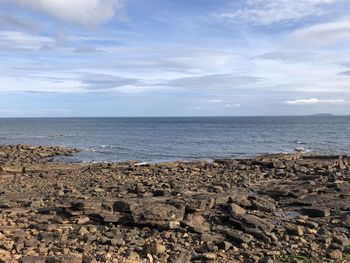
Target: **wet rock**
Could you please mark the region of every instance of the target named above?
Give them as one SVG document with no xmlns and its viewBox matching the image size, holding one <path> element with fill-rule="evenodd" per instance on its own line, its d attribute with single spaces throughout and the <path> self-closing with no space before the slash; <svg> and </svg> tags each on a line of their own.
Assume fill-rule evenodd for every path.
<svg viewBox="0 0 350 263">
<path fill-rule="evenodd" d="M 302 209 L 303 214 L 305 214 L 311 217 L 327 217 L 331 215 L 329 208 L 323 207 L 307 207 Z"/>
</svg>

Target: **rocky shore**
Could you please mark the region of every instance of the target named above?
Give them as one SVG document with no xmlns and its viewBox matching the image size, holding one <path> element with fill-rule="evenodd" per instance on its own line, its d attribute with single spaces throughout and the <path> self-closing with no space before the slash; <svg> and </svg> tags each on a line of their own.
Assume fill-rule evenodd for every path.
<svg viewBox="0 0 350 263">
<path fill-rule="evenodd" d="M 174 263 L 195 262 L 350 262 L 350 158 L 343 156 L 321 156 L 298 154 L 278 154 L 239 160 L 216 160 L 210 163 L 206 162 L 142 164 L 136 162 L 118 163 L 90 163 L 67 164 L 54 161 L 55 156 L 76 154 L 78 150 L 59 147 L 43 147 L 24 145 L 0 146 L 0 262 L 47 263 L 55 262 L 66 263 L 119 262 L 170 262 Z"/>
</svg>

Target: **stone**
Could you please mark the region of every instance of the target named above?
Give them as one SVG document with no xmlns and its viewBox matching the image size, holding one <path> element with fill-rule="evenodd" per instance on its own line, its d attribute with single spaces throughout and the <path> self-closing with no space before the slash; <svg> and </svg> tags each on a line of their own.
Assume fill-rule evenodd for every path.
<svg viewBox="0 0 350 263">
<path fill-rule="evenodd" d="M 245 234 L 245 233 L 239 230 L 226 228 L 218 228 L 218 230 L 226 235 L 228 239 L 233 241 L 233 242 L 237 244 L 246 243 L 250 243 L 254 238 L 253 236 L 249 234 Z"/>
<path fill-rule="evenodd" d="M 3 249 L 7 251 L 11 251 L 13 249 L 14 245 L 14 241 L 0 241 L 0 249 Z"/>
<path fill-rule="evenodd" d="M 335 250 L 333 250 L 328 254 L 329 258 L 333 259 L 334 260 L 342 260 L 342 258 L 343 256 L 341 251 L 337 249 Z"/>
<path fill-rule="evenodd" d="M 21 260 L 20 262 L 23 263 L 46 263 L 46 257 L 36 256 L 24 256 Z"/>
<path fill-rule="evenodd" d="M 203 194 L 200 194 L 192 196 L 192 198 L 186 202 L 186 210 L 190 212 L 198 212 L 210 209 L 215 205 L 215 198 L 212 197 L 208 195 Z"/>
<path fill-rule="evenodd" d="M 276 210 L 276 207 L 273 201 L 269 200 L 265 198 L 253 196 L 250 196 L 249 199 L 251 202 L 253 210 L 254 209 L 267 212 L 272 212 Z"/>
<path fill-rule="evenodd" d="M 257 229 L 267 233 L 269 233 L 273 230 L 275 226 L 270 222 L 267 220 L 258 217 L 254 215 L 246 214 L 242 215 L 234 215 L 230 220 L 231 222 L 240 226 L 243 230 L 251 228 Z"/>
<path fill-rule="evenodd" d="M 97 263 L 97 261 L 95 257 L 93 256 L 84 255 L 83 258 L 82 263 Z"/>
<path fill-rule="evenodd" d="M 86 234 L 90 233 L 85 227 L 81 227 L 79 230 L 79 232 L 80 236 L 84 236 Z"/>
<path fill-rule="evenodd" d="M 287 232 L 290 234 L 299 236 L 303 236 L 304 234 L 303 227 L 292 224 L 287 224 L 286 227 Z"/>
<path fill-rule="evenodd" d="M 210 226 L 202 215 L 197 212 L 198 213 L 188 214 L 187 214 L 185 219 L 181 221 L 182 224 L 188 226 L 190 229 L 191 230 L 198 233 L 203 233 L 210 230 Z"/>
<path fill-rule="evenodd" d="M 272 258 L 268 257 L 265 257 L 261 259 L 260 258 L 259 263 L 274 263 L 274 260 Z"/>
<path fill-rule="evenodd" d="M 225 241 L 224 241 L 220 243 L 219 246 L 220 249 L 227 251 L 232 247 L 232 243 Z"/>
<path fill-rule="evenodd" d="M 246 210 L 240 206 L 234 203 L 233 203 L 228 206 L 229 210 L 232 215 L 241 215 L 246 213 Z"/>
<path fill-rule="evenodd" d="M 277 160 L 273 160 L 273 167 L 277 169 L 284 169 L 285 167 L 285 165 L 283 161 Z"/>
<path fill-rule="evenodd" d="M 153 255 L 160 255 L 165 253 L 166 251 L 166 247 L 164 245 L 157 243 L 153 243 L 149 244 L 146 244 L 145 247 L 145 252 L 150 254 Z"/>
<path fill-rule="evenodd" d="M 77 224 L 87 224 L 90 220 L 90 218 L 86 216 L 82 217 L 81 217 L 77 219 Z"/>
<path fill-rule="evenodd" d="M 311 217 L 327 217 L 331 215 L 330 210 L 328 208 L 324 207 L 307 207 L 302 209 L 302 213 L 307 215 Z"/>
<path fill-rule="evenodd" d="M 203 253 L 201 256 L 202 259 L 212 261 L 212 260 L 216 260 L 217 258 L 216 254 L 214 253 Z"/>
<path fill-rule="evenodd" d="M 159 227 L 163 227 L 172 222 L 179 222 L 183 220 L 185 212 L 185 207 L 180 204 L 169 204 L 169 203 L 150 200 L 149 202 L 145 202 L 137 206 L 132 207 L 131 212 L 132 218 L 134 223 L 138 225 L 147 225 Z"/>
</svg>

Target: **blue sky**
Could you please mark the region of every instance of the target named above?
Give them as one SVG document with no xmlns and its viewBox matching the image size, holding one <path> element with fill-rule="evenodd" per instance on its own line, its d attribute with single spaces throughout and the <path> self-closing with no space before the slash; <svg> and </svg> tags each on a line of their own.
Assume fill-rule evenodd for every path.
<svg viewBox="0 0 350 263">
<path fill-rule="evenodd" d="M 320 113 L 350 114 L 350 1 L 344 0 L 138 0 L 0 0 L 0 117 L 57 116 L 167 116 L 268 115 L 296 115 Z"/>
</svg>

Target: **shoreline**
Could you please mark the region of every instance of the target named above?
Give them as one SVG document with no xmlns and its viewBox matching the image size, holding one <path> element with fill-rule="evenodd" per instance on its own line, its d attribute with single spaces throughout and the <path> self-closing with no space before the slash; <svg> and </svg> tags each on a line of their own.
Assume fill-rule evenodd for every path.
<svg viewBox="0 0 350 263">
<path fill-rule="evenodd" d="M 82 163 L 52 162 L 56 156 L 75 155 L 80 150 L 46 146 L 15 145 L 11 146 L 0 146 L 0 242 L 0 262 L 63 262 L 262 262 L 350 262 L 350 160 L 349 156 L 302 154 L 270 154 L 241 159 L 217 159 L 212 162 L 203 161 L 150 163 L 138 164 L 134 162 Z"/>
</svg>

